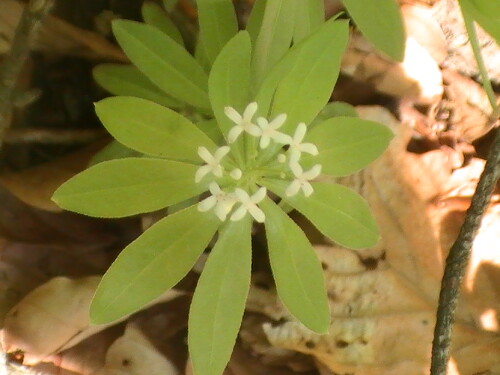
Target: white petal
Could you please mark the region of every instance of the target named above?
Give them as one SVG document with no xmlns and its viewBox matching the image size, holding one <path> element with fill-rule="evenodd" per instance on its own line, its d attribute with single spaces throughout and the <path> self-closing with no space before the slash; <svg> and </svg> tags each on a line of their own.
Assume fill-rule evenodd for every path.
<svg viewBox="0 0 500 375">
<path fill-rule="evenodd" d="M 310 143 L 304 143 L 299 146 L 301 151 L 304 152 L 308 153 L 312 155 L 318 155 L 318 150 L 316 146 L 314 144 Z"/>
<path fill-rule="evenodd" d="M 257 137 L 261 136 L 262 132 L 262 130 L 257 126 L 253 124 L 249 124 L 245 127 L 245 131 L 251 135 L 255 137 Z"/>
<path fill-rule="evenodd" d="M 228 135 L 228 142 L 230 143 L 234 143 L 242 132 L 243 132 L 243 130 L 241 126 L 235 125 L 237 126 L 232 127 L 229 132 Z"/>
<path fill-rule="evenodd" d="M 242 177 L 242 172 L 238 167 L 230 172 L 230 175 L 233 179 L 238 180 Z"/>
<path fill-rule="evenodd" d="M 198 150 L 198 154 L 205 162 L 209 163 L 213 161 L 213 157 L 211 153 L 209 152 L 207 148 L 203 147 L 199 147 Z"/>
<path fill-rule="evenodd" d="M 291 143 L 292 140 L 290 136 L 286 134 L 279 132 L 276 131 L 272 133 L 271 138 L 276 142 L 282 144 L 287 144 Z"/>
<path fill-rule="evenodd" d="M 198 205 L 198 210 L 201 212 L 205 212 L 209 210 L 215 206 L 217 202 L 216 196 L 211 196 L 201 201 Z"/>
<path fill-rule="evenodd" d="M 232 107 L 225 107 L 224 110 L 225 115 L 231 120 L 235 123 L 237 124 L 241 123 L 242 119 L 242 116 Z"/>
<path fill-rule="evenodd" d="M 267 192 L 267 189 L 264 187 L 260 187 L 258 191 L 252 195 L 251 200 L 254 203 L 258 203 L 262 201 L 266 196 Z"/>
<path fill-rule="evenodd" d="M 313 187 L 312 186 L 309 182 L 303 182 L 301 187 L 303 192 L 306 197 L 309 197 L 314 191 Z"/>
<path fill-rule="evenodd" d="M 221 221 L 225 221 L 228 213 L 229 213 L 232 207 L 232 205 L 230 206 L 228 205 L 224 202 L 218 202 L 218 203 L 215 207 L 214 211 L 216 215 Z"/>
<path fill-rule="evenodd" d="M 300 159 L 301 155 L 301 151 L 295 147 L 291 145 L 289 150 L 289 161 L 290 165 L 293 163 L 298 163 L 298 162 Z"/>
<path fill-rule="evenodd" d="M 266 135 L 262 135 L 260 139 L 260 141 L 259 145 L 261 149 L 264 149 L 268 147 L 270 143 L 270 137 Z"/>
<path fill-rule="evenodd" d="M 278 155 L 277 159 L 279 163 L 285 163 L 287 158 L 286 159 L 286 155 L 282 153 Z"/>
<path fill-rule="evenodd" d="M 301 187 L 300 181 L 298 180 L 293 180 L 291 184 L 287 187 L 286 192 L 285 192 L 288 197 L 291 197 L 297 194 L 299 191 Z"/>
<path fill-rule="evenodd" d="M 214 195 L 220 194 L 222 192 L 218 184 L 214 181 L 212 181 L 209 185 L 209 189 L 211 194 Z"/>
<path fill-rule="evenodd" d="M 216 150 L 214 154 L 214 158 L 219 162 L 223 157 L 229 153 L 230 149 L 230 147 L 228 146 L 222 146 Z"/>
<path fill-rule="evenodd" d="M 248 211 L 251 215 L 257 222 L 262 223 L 265 221 L 265 215 L 263 211 L 257 206 L 255 205 L 253 205 L 248 207 Z"/>
<path fill-rule="evenodd" d="M 230 220 L 233 221 L 238 221 L 242 219 L 246 214 L 247 212 L 247 208 L 243 205 L 242 205 L 231 215 Z"/>
<path fill-rule="evenodd" d="M 256 102 L 252 102 L 247 106 L 243 113 L 243 119 L 248 120 L 246 121 L 251 121 L 252 118 L 255 114 L 258 108 L 258 104 Z"/>
<path fill-rule="evenodd" d="M 244 190 L 240 188 L 236 188 L 234 193 L 236 197 L 237 200 L 243 203 L 246 203 L 250 201 L 250 198 L 247 192 Z"/>
<path fill-rule="evenodd" d="M 221 178 L 223 175 L 223 170 L 222 166 L 218 165 L 216 167 L 211 170 L 213 174 L 217 177 Z"/>
<path fill-rule="evenodd" d="M 269 127 L 275 130 L 280 128 L 285 122 L 287 118 L 287 115 L 284 113 L 277 116 L 269 123 Z"/>
<path fill-rule="evenodd" d="M 316 164 L 318 165 L 313 166 L 310 170 L 303 173 L 302 175 L 304 179 L 308 180 L 312 180 L 319 176 L 321 172 L 322 167 L 320 164 Z"/>
<path fill-rule="evenodd" d="M 195 176 L 195 182 L 198 183 L 211 171 L 211 167 L 207 165 L 204 165 L 197 169 Z"/>
<path fill-rule="evenodd" d="M 264 117 L 260 117 L 258 118 L 257 119 L 257 123 L 259 127 L 263 130 L 267 128 L 269 123 L 268 123 L 267 119 L 263 118 Z"/>
<path fill-rule="evenodd" d="M 303 173 L 303 170 L 299 163 L 290 161 L 289 166 L 291 170 L 295 177 L 301 177 Z"/>
<path fill-rule="evenodd" d="M 307 128 L 306 124 L 302 122 L 303 123 L 299 123 L 294 134 L 294 136 L 293 138 L 296 143 L 298 143 L 302 142 L 307 130 Z"/>
</svg>

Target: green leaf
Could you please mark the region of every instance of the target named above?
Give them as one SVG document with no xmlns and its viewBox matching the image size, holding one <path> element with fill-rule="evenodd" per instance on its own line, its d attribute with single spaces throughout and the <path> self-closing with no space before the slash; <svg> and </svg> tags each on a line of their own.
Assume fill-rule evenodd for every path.
<svg viewBox="0 0 500 375">
<path fill-rule="evenodd" d="M 467 14 L 471 17 L 489 34 L 495 39 L 497 44 L 500 45 L 500 13 L 495 9 L 500 8 L 500 2 L 497 0 L 459 0 L 460 8 L 461 6 L 463 12 Z"/>
<path fill-rule="evenodd" d="M 256 87 L 258 87 L 272 67 L 279 61 L 288 50 L 292 41 L 294 29 L 295 13 L 296 2 L 301 0 L 267 0 L 261 27 L 255 45 L 252 61 L 252 68 Z"/>
<path fill-rule="evenodd" d="M 199 212 L 196 205 L 167 217 L 156 223 L 138 238 L 126 247 L 117 258 L 103 277 L 94 297 L 90 309 L 90 317 L 92 324 L 104 324 L 112 322 L 139 310 L 145 305 L 172 287 L 185 276 L 193 266 L 212 238 L 220 224 L 220 220 L 213 214 Z"/>
<path fill-rule="evenodd" d="M 323 334 L 327 332 L 330 322 L 330 314 L 321 264 L 316 256 L 310 243 L 302 230 L 271 200 L 267 197 L 260 205 L 266 216 L 265 226 L 271 266 L 278 294 L 281 300 L 290 312 L 308 328 L 318 333 Z"/>
<path fill-rule="evenodd" d="M 132 65 L 112 64 L 100 64 L 94 68 L 93 73 L 94 78 L 98 84 L 113 95 L 122 96 L 132 96 L 146 99 L 167 107 L 174 108 L 180 108 L 184 106 L 182 103 L 175 99 L 170 97 L 155 86 L 137 68 Z"/>
<path fill-rule="evenodd" d="M 325 27 L 321 28 L 319 33 L 313 34 L 308 42 L 303 45 L 290 70 L 278 84 L 274 98 L 271 113 L 273 117 L 282 113 L 287 113 L 287 120 L 282 129 L 283 132 L 293 132 L 298 123 L 303 122 L 309 124 L 329 101 L 340 70 L 340 61 L 347 44 L 348 36 L 348 24 L 344 21 L 325 22 Z"/>
<path fill-rule="evenodd" d="M 211 119 L 209 120 L 204 120 L 197 123 L 196 122 L 196 126 L 208 136 L 214 143 L 218 145 L 223 145 L 221 144 L 225 143 L 224 137 L 221 132 L 216 120 L 215 119 Z"/>
<path fill-rule="evenodd" d="M 131 157 L 138 157 L 142 155 L 140 153 L 125 146 L 115 140 L 113 140 L 98 152 L 94 155 L 89 163 L 89 167 L 90 166 L 106 161 L 117 159 L 121 159 Z"/>
<path fill-rule="evenodd" d="M 267 0 L 256 0 L 253 5 L 246 27 L 251 39 L 251 45 L 255 45 L 260 29 L 261 29 L 267 2 Z"/>
<path fill-rule="evenodd" d="M 378 0 L 374 1 L 358 0 L 342 0 L 348 12 L 353 19 L 359 29 L 368 40 L 377 48 L 396 61 L 403 61 L 405 49 L 405 31 L 401 13 L 398 3 L 394 0 Z"/>
<path fill-rule="evenodd" d="M 206 135 L 187 119 L 176 112 L 152 102 L 142 99 L 130 97 L 110 97 L 102 100 L 95 104 L 97 114 L 105 127 L 118 141 L 126 146 L 143 153 L 161 157 L 190 161 L 197 163 L 201 161 L 197 153 L 198 147 L 204 146 L 210 149 L 217 147 Z"/>
<path fill-rule="evenodd" d="M 287 181 L 268 179 L 262 184 L 282 198 L 287 203 L 305 216 L 327 237 L 343 246 L 355 249 L 367 248 L 373 246 L 377 243 L 379 236 L 376 223 L 365 200 L 353 191 L 341 185 L 317 182 L 312 184 L 315 192 L 309 197 L 305 197 L 301 191 L 292 197 L 287 197 L 285 192 L 288 185 Z"/>
<path fill-rule="evenodd" d="M 309 128 L 310 130 L 314 126 L 316 126 L 324 121 L 334 117 L 358 117 L 356 109 L 351 105 L 347 103 L 338 101 L 333 101 L 335 102 L 330 102 L 325 105 Z"/>
<path fill-rule="evenodd" d="M 198 13 L 200 28 L 200 37 L 203 41 L 206 52 L 210 62 L 214 62 L 219 53 L 226 44 L 238 31 L 238 25 L 234 7 L 232 0 L 197 0 Z"/>
<path fill-rule="evenodd" d="M 52 198 L 62 208 L 90 216 L 114 218 L 149 212 L 160 209 L 200 194 L 208 188 L 202 184 L 196 184 L 193 179 L 198 166 L 174 161 L 146 158 L 125 158 L 100 163 L 76 175 L 57 189 Z"/>
<path fill-rule="evenodd" d="M 301 0 L 297 2 L 296 19 L 294 30 L 294 34 L 293 38 L 295 44 L 308 36 L 317 29 L 324 23 L 325 17 L 324 0 Z"/>
<path fill-rule="evenodd" d="M 305 141 L 311 142 L 317 146 L 319 151 L 319 155 L 311 157 L 308 155 L 304 157 L 304 166 L 311 166 L 315 164 L 322 164 L 322 174 L 336 176 L 345 176 L 356 172 L 365 167 L 381 155 L 387 147 L 390 141 L 393 137 L 393 134 L 388 127 L 382 124 L 375 122 L 352 117 L 334 117 L 320 124 L 312 129 L 306 136 Z"/>
<path fill-rule="evenodd" d="M 163 0 L 163 5 L 166 11 L 170 13 L 171 12 L 175 9 L 179 0 Z"/>
<path fill-rule="evenodd" d="M 225 114 L 223 109 L 227 106 L 231 106 L 241 113 L 248 104 L 249 98 L 250 65 L 251 51 L 250 39 L 247 31 L 241 31 L 233 38 L 228 42 L 219 55 L 213 65 L 209 78 L 209 95 L 213 110 L 222 134 L 227 137 L 229 130 L 235 125 Z"/>
<path fill-rule="evenodd" d="M 203 109 L 210 109 L 207 91 L 207 76 L 203 69 L 188 52 L 171 38 L 152 26 L 132 21 L 122 20 L 117 20 L 113 22 L 113 30 L 118 42 L 132 62 L 157 86 L 163 91 L 177 99 Z"/>
<path fill-rule="evenodd" d="M 219 239 L 209 256 L 197 285 L 190 308 L 188 332 L 188 341 L 190 356 L 195 374 L 221 375 L 228 362 L 240 328 L 250 284 L 251 266 L 251 226 L 252 222 L 247 216 L 243 221 L 229 222 L 227 226 L 219 235 Z"/>
<path fill-rule="evenodd" d="M 179 44 L 179 45 L 183 46 L 184 44 L 182 36 L 176 26 L 171 19 L 167 13 L 157 4 L 151 1 L 145 1 L 141 9 L 142 15 L 145 22 L 150 25 L 155 27 L 164 33 Z"/>
</svg>

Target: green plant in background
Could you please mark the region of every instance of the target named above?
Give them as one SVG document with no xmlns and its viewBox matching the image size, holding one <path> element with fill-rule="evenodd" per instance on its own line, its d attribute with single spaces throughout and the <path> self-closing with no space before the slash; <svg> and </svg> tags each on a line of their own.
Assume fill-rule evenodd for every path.
<svg viewBox="0 0 500 375">
<path fill-rule="evenodd" d="M 374 245 L 378 239 L 377 229 L 366 202 L 353 191 L 340 185 L 321 181 L 321 176 L 345 176 L 361 169 L 379 156 L 387 146 L 393 135 L 385 126 L 355 117 L 350 108 L 336 103 L 327 104 L 339 73 L 341 57 L 347 44 L 348 23 L 334 19 L 324 22 L 322 0 L 257 0 L 245 31 L 239 31 L 232 0 L 198 0 L 200 33 L 194 57 L 186 50 L 179 32 L 163 10 L 148 2 L 142 11 L 146 24 L 122 20 L 113 22 L 114 34 L 133 66 L 105 65 L 96 68 L 95 75 L 99 83 L 118 96 L 105 99 L 96 104 L 96 112 L 106 128 L 118 142 L 105 151 L 113 156 L 117 147 L 123 155 L 112 160 L 101 154 L 95 165 L 63 184 L 52 197 L 63 208 L 95 217 L 121 217 L 149 212 L 174 206 L 175 212 L 159 221 L 123 250 L 102 279 L 91 306 L 91 319 L 94 324 L 108 323 L 136 311 L 174 285 L 188 273 L 214 236 L 218 235 L 195 290 L 189 316 L 189 348 L 195 374 L 221 374 L 228 361 L 241 323 L 251 275 L 251 230 L 253 222 L 262 223 L 265 229 L 271 266 L 279 297 L 292 315 L 310 329 L 320 334 L 328 331 L 330 318 L 321 265 L 303 231 L 286 213 L 292 208 L 301 213 L 327 237 L 344 246 L 358 249 Z M 390 47 L 397 57 L 403 49 L 402 44 Z M 360 2 L 346 1 L 352 8 Z M 348 116 L 330 117 L 339 112 Z"/>
</svg>

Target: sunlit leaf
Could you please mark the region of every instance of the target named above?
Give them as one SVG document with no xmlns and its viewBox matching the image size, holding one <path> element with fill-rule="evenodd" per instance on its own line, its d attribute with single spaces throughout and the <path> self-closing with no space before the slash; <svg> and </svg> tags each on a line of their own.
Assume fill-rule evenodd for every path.
<svg viewBox="0 0 500 375">
<path fill-rule="evenodd" d="M 199 108 L 206 109 L 210 108 L 207 91 L 207 76 L 203 69 L 187 51 L 171 38 L 152 26 L 132 21 L 122 20 L 113 21 L 113 32 L 124 51 L 133 63 L 157 86 L 171 96 Z"/>
<path fill-rule="evenodd" d="M 238 26 L 234 6 L 232 0 L 197 0 L 198 13 L 200 28 L 200 37 L 203 41 L 205 50 L 210 61 L 213 63 L 221 50 L 225 45 L 238 31 Z"/>
<path fill-rule="evenodd" d="M 301 0 L 297 2 L 297 9 L 295 15 L 296 19 L 293 39 L 295 44 L 296 43 L 308 36 L 323 24 L 325 19 L 324 0 Z"/>
<path fill-rule="evenodd" d="M 266 216 L 265 226 L 271 266 L 278 294 L 281 300 L 290 312 L 308 328 L 318 333 L 327 333 L 330 321 L 330 314 L 321 264 L 316 256 L 312 247 L 304 233 L 297 224 L 274 203 L 269 198 L 260 204 Z"/>
<path fill-rule="evenodd" d="M 288 51 L 293 37 L 296 2 L 301 0 L 267 0 L 261 26 L 254 47 L 252 62 L 252 68 L 257 88 L 269 71 L 283 56 Z"/>
<path fill-rule="evenodd" d="M 182 108 L 184 104 L 175 99 L 170 97 L 155 86 L 137 68 L 132 65 L 114 64 L 100 64 L 94 68 L 93 75 L 97 83 L 113 95 L 122 96 L 132 96 L 149 100 L 164 106 L 172 108 Z"/>
<path fill-rule="evenodd" d="M 147 154 L 181 160 L 191 161 L 198 163 L 200 159 L 197 153 L 198 147 L 203 146 L 213 149 L 217 146 L 207 136 L 185 117 L 169 109 L 152 102 L 142 99 L 130 97 L 110 97 L 102 100 L 95 105 L 97 114 L 105 127 L 119 142 L 137 151 Z"/>
<path fill-rule="evenodd" d="M 197 285 L 191 304 L 189 317 L 188 338 L 190 357 L 195 374 L 221 375 L 229 359 L 236 340 L 243 315 L 250 282 L 251 260 L 251 221 L 248 217 L 242 221 L 230 222 L 219 235 L 218 241 L 209 256 Z"/>
<path fill-rule="evenodd" d="M 229 131 L 235 124 L 224 114 L 224 107 L 229 106 L 235 108 L 238 112 L 242 113 L 249 101 L 250 62 L 251 54 L 250 38 L 246 31 L 241 31 L 226 45 L 214 63 L 209 78 L 209 95 L 217 122 L 223 135 L 227 137 Z"/>
<path fill-rule="evenodd" d="M 261 28 L 267 1 L 268 0 L 256 0 L 253 5 L 246 27 L 251 39 L 252 45 L 255 45 L 259 32 Z"/>
<path fill-rule="evenodd" d="M 155 27 L 163 32 L 175 41 L 182 46 L 184 42 L 182 36 L 176 26 L 172 21 L 168 14 L 157 4 L 151 1 L 145 1 L 141 9 L 142 16 L 145 22 L 150 25 Z"/>
<path fill-rule="evenodd" d="M 131 157 L 138 157 L 142 154 L 125 146 L 115 140 L 113 140 L 93 156 L 89 163 L 89 167 L 90 166 L 106 161 Z"/>
<path fill-rule="evenodd" d="M 287 203 L 305 216 L 327 237 L 343 246 L 358 249 L 374 246 L 379 238 L 377 226 L 366 201 L 353 191 L 341 185 L 317 182 L 312 184 L 315 193 L 306 198 L 301 191 L 292 197 L 286 195 L 287 182 L 280 180 L 269 180 L 265 181 L 264 185 L 273 192 L 283 198 Z"/>
<path fill-rule="evenodd" d="M 313 122 L 308 128 L 311 129 L 324 121 L 334 117 L 358 117 L 357 111 L 356 111 L 355 107 L 347 103 L 338 101 L 333 101 L 325 105 Z"/>
<path fill-rule="evenodd" d="M 405 31 L 399 4 L 394 0 L 378 0 L 374 1 L 358 0 L 342 0 L 347 10 L 359 29 L 368 40 L 377 48 L 396 61 L 402 61 L 404 57 L 405 47 Z"/>
<path fill-rule="evenodd" d="M 343 176 L 351 174 L 363 168 L 380 156 L 387 147 L 394 134 L 388 129 L 388 127 L 376 122 L 352 117 L 335 117 L 325 121 L 312 129 L 306 136 L 306 141 L 311 142 L 317 146 L 319 151 L 319 155 L 311 157 L 308 155 L 304 157 L 304 165 L 310 166 L 318 163 L 322 165 L 322 173 L 334 176 Z"/>
<path fill-rule="evenodd" d="M 317 33 L 313 34 L 310 40 L 302 46 L 300 54 L 295 60 L 291 68 L 278 85 L 274 96 L 271 113 L 272 117 L 281 113 L 286 113 L 288 117 L 282 131 L 291 132 L 301 122 L 310 123 L 328 102 L 330 98 L 340 70 L 340 61 L 346 47 L 348 38 L 348 24 L 344 21 L 329 21 Z"/>
<path fill-rule="evenodd" d="M 225 141 L 216 120 L 215 119 L 212 119 L 208 120 L 204 120 L 197 123 L 196 122 L 196 126 L 208 136 L 214 143 L 218 145 L 222 145 Z"/>
<path fill-rule="evenodd" d="M 52 199 L 61 207 L 68 210 L 95 217 L 121 217 L 158 210 L 199 194 L 206 190 L 206 186 L 193 182 L 197 166 L 180 162 L 147 158 L 125 158 L 100 163 L 78 174 L 59 187 L 54 194 Z"/>
<path fill-rule="evenodd" d="M 155 224 L 122 251 L 103 277 L 94 297 L 90 310 L 90 317 L 93 324 L 100 324 L 109 323 L 134 312 L 172 287 L 187 274 L 206 247 L 220 225 L 220 221 L 213 213 L 200 213 L 195 205 L 167 217 Z"/>
</svg>

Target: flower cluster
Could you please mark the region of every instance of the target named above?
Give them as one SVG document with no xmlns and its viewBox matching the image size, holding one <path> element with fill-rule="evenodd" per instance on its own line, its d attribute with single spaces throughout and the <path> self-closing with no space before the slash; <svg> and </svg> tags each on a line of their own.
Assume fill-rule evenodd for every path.
<svg viewBox="0 0 500 375">
<path fill-rule="evenodd" d="M 220 147 L 212 154 L 204 147 L 198 148 L 198 154 L 205 163 L 197 171 L 195 175 L 195 182 L 198 183 L 208 175 L 221 179 L 223 183 L 224 189 L 213 179 L 209 184 L 210 196 L 199 203 L 198 209 L 203 212 L 213 209 L 215 214 L 221 221 L 225 221 L 234 206 L 238 206 L 230 216 L 231 221 L 241 220 L 248 212 L 256 221 L 261 223 L 265 221 L 265 214 L 257 205 L 266 197 L 267 191 L 265 187 L 260 187 L 252 194 L 248 193 L 249 185 L 245 175 L 253 175 L 253 180 L 258 186 L 258 177 L 265 177 L 271 175 L 277 175 L 290 182 L 286 190 L 286 196 L 291 197 L 302 191 L 305 196 L 309 197 L 314 191 L 310 181 L 318 177 L 321 172 L 321 165 L 317 164 L 305 172 L 300 163 L 303 152 L 314 156 L 318 154 L 318 149 L 314 144 L 303 142 L 307 131 L 306 123 L 299 123 L 292 136 L 279 131 L 287 119 L 287 114 L 280 114 L 271 121 L 262 117 L 253 120 L 258 108 L 257 103 L 251 102 L 241 114 L 231 107 L 226 107 L 223 112 L 235 125 L 228 131 L 227 140 L 229 144 L 235 143 L 242 134 L 246 133 L 251 137 L 258 138 L 258 149 L 262 151 L 272 144 L 277 144 L 288 149 L 283 152 L 279 152 L 276 159 L 278 163 L 270 163 L 257 178 L 251 167 L 239 165 L 227 173 L 232 179 L 222 179 L 226 170 L 223 160 L 231 151 L 230 146 L 226 145 Z"/>
</svg>

